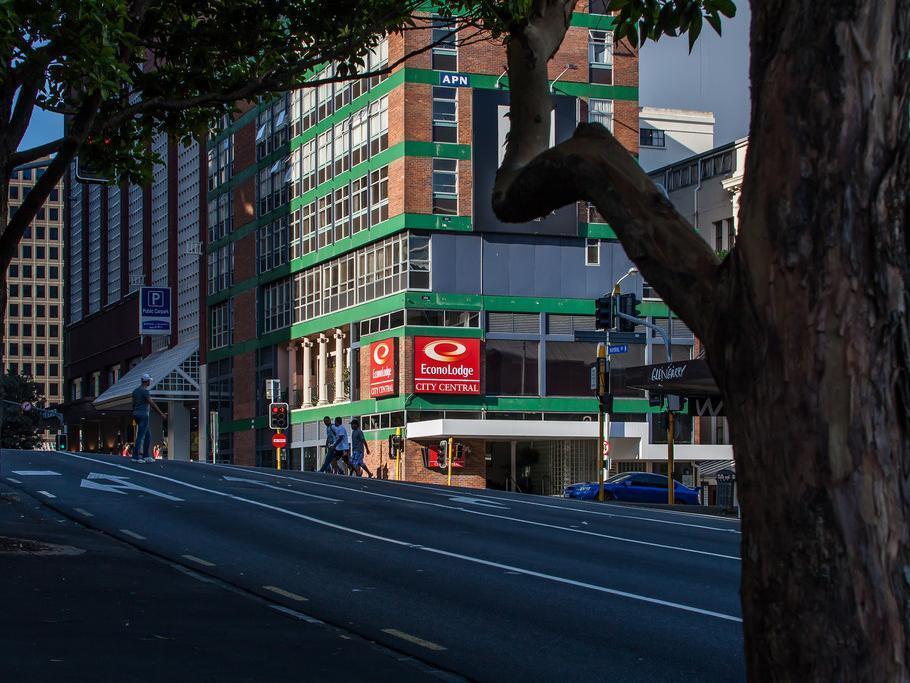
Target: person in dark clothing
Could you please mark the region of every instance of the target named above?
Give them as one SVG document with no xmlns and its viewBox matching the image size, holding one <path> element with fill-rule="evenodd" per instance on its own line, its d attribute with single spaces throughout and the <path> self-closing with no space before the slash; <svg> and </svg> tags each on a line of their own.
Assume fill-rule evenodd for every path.
<svg viewBox="0 0 910 683">
<path fill-rule="evenodd" d="M 350 423 L 351 427 L 351 455 L 350 464 L 358 476 L 362 476 L 362 471 L 366 471 L 369 478 L 373 478 L 373 474 L 364 462 L 364 453 L 370 454 L 369 447 L 365 438 L 364 432 L 360 429 L 359 419 L 353 418 Z"/>
<path fill-rule="evenodd" d="M 338 457 L 335 451 L 334 446 L 336 439 L 336 434 L 334 426 L 330 417 L 326 415 L 323 420 L 326 430 L 326 443 L 325 441 L 326 455 L 325 460 L 319 472 L 326 473 L 337 473 L 337 468 L 335 461 Z"/>
<path fill-rule="evenodd" d="M 132 410 L 133 418 L 136 424 L 136 442 L 132 457 L 133 462 L 151 462 L 155 461 L 150 456 L 149 452 L 151 437 L 149 428 L 150 408 L 154 408 L 157 413 L 161 416 L 162 420 L 167 418 L 150 396 L 150 390 L 151 376 L 146 373 L 141 376 L 141 383 L 132 393 Z"/>
</svg>

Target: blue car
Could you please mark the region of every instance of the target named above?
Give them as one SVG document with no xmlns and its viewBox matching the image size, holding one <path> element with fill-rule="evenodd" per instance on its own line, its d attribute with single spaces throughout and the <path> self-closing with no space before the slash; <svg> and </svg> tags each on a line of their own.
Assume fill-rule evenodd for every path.
<svg viewBox="0 0 910 683">
<path fill-rule="evenodd" d="M 667 503 L 668 493 L 668 478 L 664 475 L 640 472 L 629 472 L 611 476 L 604 483 L 604 499 L 626 502 L 645 503 Z M 573 484 L 564 488 L 564 497 L 596 501 L 598 493 L 598 482 Z M 674 499 L 677 504 L 699 505 L 698 491 L 675 481 Z"/>
</svg>

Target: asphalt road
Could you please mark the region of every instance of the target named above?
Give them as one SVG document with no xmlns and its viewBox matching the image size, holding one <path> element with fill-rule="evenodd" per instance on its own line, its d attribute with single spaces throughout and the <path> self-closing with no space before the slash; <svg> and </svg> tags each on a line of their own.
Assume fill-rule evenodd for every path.
<svg viewBox="0 0 910 683">
<path fill-rule="evenodd" d="M 118 457 L 4 450 L 0 463 L 0 476 L 62 513 L 141 548 L 254 593 L 305 618 L 314 617 L 473 681 L 547 681 L 566 677 L 613 681 L 744 680 L 742 629 L 739 599 L 740 530 L 736 520 L 490 491 L 458 489 L 317 474 L 171 462 L 137 465 Z"/>
</svg>

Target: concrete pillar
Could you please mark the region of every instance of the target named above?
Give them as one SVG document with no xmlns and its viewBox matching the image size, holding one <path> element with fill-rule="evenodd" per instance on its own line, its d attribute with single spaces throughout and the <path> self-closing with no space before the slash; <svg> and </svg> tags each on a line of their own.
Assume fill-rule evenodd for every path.
<svg viewBox="0 0 910 683">
<path fill-rule="evenodd" d="M 335 387 L 334 398 L 335 403 L 345 402 L 343 376 L 343 364 L 344 360 L 343 351 L 343 341 L 345 334 L 337 328 L 333 336 L 335 341 L 335 362 L 334 383 Z"/>
<path fill-rule="evenodd" d="M 324 405 L 328 403 L 327 396 L 327 359 L 328 349 L 327 351 L 328 337 L 321 333 L 317 339 L 319 345 L 318 366 L 317 378 L 318 390 L 318 405 Z"/>
<path fill-rule="evenodd" d="M 517 474 L 517 441 L 510 441 L 510 461 L 511 481 L 508 488 L 509 490 L 514 492 L 516 490 Z"/>
<path fill-rule="evenodd" d="M 190 461 L 191 435 L 191 416 L 189 408 L 182 401 L 170 401 L 168 405 L 168 433 L 167 437 L 168 449 L 168 460 Z"/>
<path fill-rule="evenodd" d="M 312 407 L 311 392 L 312 360 L 312 348 L 314 344 L 310 339 L 304 339 L 302 343 L 303 345 L 303 399 L 302 403 L 303 407 Z"/>
<path fill-rule="evenodd" d="M 293 341 L 288 344 L 288 380 L 287 384 L 288 390 L 288 402 L 291 409 L 299 408 L 299 403 L 296 397 L 297 391 L 297 352 L 298 344 Z"/>
<path fill-rule="evenodd" d="M 199 373 L 199 379 L 198 424 L 198 461 L 205 462 L 210 459 L 209 434 L 209 405 L 207 387 L 207 364 L 200 364 Z"/>
</svg>

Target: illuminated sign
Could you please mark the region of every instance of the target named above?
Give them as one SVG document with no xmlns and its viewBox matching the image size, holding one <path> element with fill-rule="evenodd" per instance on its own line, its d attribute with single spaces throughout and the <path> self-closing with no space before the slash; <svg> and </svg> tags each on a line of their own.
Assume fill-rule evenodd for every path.
<svg viewBox="0 0 910 683">
<path fill-rule="evenodd" d="M 475 338 L 453 339 L 449 338 L 414 337 L 414 393 L 435 394 L 457 394 L 480 395 L 480 340 Z"/>
<path fill-rule="evenodd" d="M 397 348 L 397 339 L 393 338 L 370 344 L 370 398 L 379 398 L 397 394 L 396 352 Z"/>
</svg>

